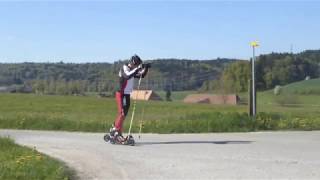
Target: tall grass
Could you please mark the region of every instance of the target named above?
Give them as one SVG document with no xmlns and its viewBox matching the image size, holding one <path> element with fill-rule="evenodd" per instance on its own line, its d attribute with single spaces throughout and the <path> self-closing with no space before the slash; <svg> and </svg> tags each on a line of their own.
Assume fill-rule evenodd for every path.
<svg viewBox="0 0 320 180">
<path fill-rule="evenodd" d="M 210 132 L 231 132 L 263 130 L 298 129 L 320 129 L 319 124 L 320 113 L 317 107 L 307 109 L 303 107 L 285 107 L 258 103 L 259 116 L 254 120 L 247 116 L 247 106 L 218 106 L 203 104 L 186 104 L 179 102 L 148 102 L 138 101 L 136 111 L 133 127 L 133 132 L 138 132 L 140 120 L 144 120 L 143 127 L 143 132 L 160 133 L 187 133 Z M 0 128 L 29 129 L 54 130 L 101 132 L 107 131 L 113 122 L 116 115 L 116 107 L 114 99 L 90 97 L 56 96 L 43 96 L 19 94 L 0 94 Z M 273 95 L 267 94 L 257 97 L 262 100 L 269 101 Z M 125 130 L 127 130 L 131 116 L 130 112 L 125 123 Z M 144 109 L 144 117 L 141 111 Z M 264 111 L 269 113 L 262 113 Z"/>
</svg>

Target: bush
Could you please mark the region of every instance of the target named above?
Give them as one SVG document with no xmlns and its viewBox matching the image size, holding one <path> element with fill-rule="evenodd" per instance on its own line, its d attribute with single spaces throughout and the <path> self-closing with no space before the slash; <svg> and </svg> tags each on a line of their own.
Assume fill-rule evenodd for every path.
<svg viewBox="0 0 320 180">
<path fill-rule="evenodd" d="M 281 86 L 277 85 L 274 89 L 274 95 L 280 95 L 281 93 L 281 89 L 282 91 Z"/>
<path fill-rule="evenodd" d="M 301 103 L 298 97 L 293 95 L 289 93 L 284 94 L 284 93 L 280 95 L 275 98 L 275 102 L 280 105 L 283 106 L 296 106 L 300 104 L 301 104 Z"/>
</svg>

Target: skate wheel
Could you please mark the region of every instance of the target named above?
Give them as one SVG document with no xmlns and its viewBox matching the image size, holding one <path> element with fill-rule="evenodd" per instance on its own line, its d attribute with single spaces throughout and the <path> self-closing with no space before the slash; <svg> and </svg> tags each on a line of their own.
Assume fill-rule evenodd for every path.
<svg viewBox="0 0 320 180">
<path fill-rule="evenodd" d="M 135 141 L 133 139 L 128 141 L 128 145 L 133 146 L 135 145 Z"/>
<path fill-rule="evenodd" d="M 132 136 L 129 136 L 126 143 L 127 145 L 134 146 L 135 144 L 135 142 Z"/>
<path fill-rule="evenodd" d="M 107 134 L 104 136 L 104 140 L 107 142 L 111 141 L 109 140 L 111 139 L 109 134 Z"/>
<path fill-rule="evenodd" d="M 116 144 L 115 140 L 111 138 L 110 141 L 111 144 Z"/>
</svg>

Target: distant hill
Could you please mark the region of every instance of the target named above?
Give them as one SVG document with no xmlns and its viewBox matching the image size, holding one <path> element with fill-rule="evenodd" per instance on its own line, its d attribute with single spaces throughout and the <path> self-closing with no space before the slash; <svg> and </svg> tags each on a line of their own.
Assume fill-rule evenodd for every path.
<svg viewBox="0 0 320 180">
<path fill-rule="evenodd" d="M 119 61 L 112 63 L 87 63 L 83 64 L 69 63 L 14 63 L 0 64 L 0 86 L 20 85 L 22 84 L 32 86 L 36 92 L 48 94 L 77 94 L 83 92 L 95 92 L 114 91 L 118 85 L 118 72 L 120 68 L 126 61 Z M 147 88 L 157 90 L 171 89 L 172 90 L 191 90 L 199 88 L 204 81 L 219 78 L 223 70 L 231 63 L 238 60 L 234 59 L 195 60 L 177 59 L 157 59 L 155 60 L 146 60 L 153 65 L 152 66 L 148 78 L 142 81 L 142 88 Z"/>
<path fill-rule="evenodd" d="M 37 93 L 50 94 L 81 94 L 84 92 L 114 92 L 118 87 L 118 72 L 121 67 L 127 60 L 110 63 L 65 63 L 61 62 L 57 63 L 10 63 L 0 64 L 0 87 L 7 87 L 13 85 L 22 85 L 27 88 L 32 87 L 33 91 Z M 141 88 L 144 89 L 182 91 L 198 90 L 209 91 L 216 90 L 235 93 L 246 92 L 248 87 L 248 83 L 251 77 L 251 70 L 249 61 L 236 59 L 232 59 L 218 58 L 219 59 L 205 60 L 169 59 L 157 59 L 144 61 L 151 63 L 152 67 L 147 77 L 142 81 Z M 277 53 L 263 54 L 256 58 L 256 81 L 257 89 L 261 91 L 264 90 L 272 89 L 277 85 L 284 85 L 302 80 L 309 76 L 313 79 L 320 77 L 320 50 L 307 50 L 297 54 L 287 53 Z M 295 93 L 309 93 L 308 91 L 302 89 Z M 311 93 L 316 93 L 313 89 Z"/>
<path fill-rule="evenodd" d="M 320 78 L 320 50 L 308 50 L 297 54 L 289 53 L 275 53 L 265 54 L 258 56 L 255 65 L 255 76 L 256 86 L 259 91 L 263 91 L 273 89 L 276 85 L 284 86 L 288 84 L 301 81 L 309 77 L 312 79 Z M 211 89 L 215 90 L 217 87 L 221 89 L 225 92 L 246 92 L 248 89 L 248 83 L 251 78 L 251 65 L 249 61 L 245 61 L 241 62 L 237 61 L 226 68 L 222 74 L 222 78 L 218 81 L 213 81 L 204 83 L 204 89 Z M 301 89 L 301 93 L 308 93 L 303 91 Z"/>
<path fill-rule="evenodd" d="M 256 65 L 256 69 L 257 87 L 262 90 L 274 88 L 277 85 L 284 85 L 295 82 L 303 80 L 308 76 L 312 78 L 312 79 L 320 77 L 320 50 L 307 50 L 297 54 L 285 53 L 273 53 L 265 55 L 259 55 Z"/>
<path fill-rule="evenodd" d="M 315 79 L 305 80 L 293 83 L 287 85 L 282 87 L 282 91 L 286 93 L 296 94 L 311 95 L 320 95 L 320 78 Z"/>
</svg>

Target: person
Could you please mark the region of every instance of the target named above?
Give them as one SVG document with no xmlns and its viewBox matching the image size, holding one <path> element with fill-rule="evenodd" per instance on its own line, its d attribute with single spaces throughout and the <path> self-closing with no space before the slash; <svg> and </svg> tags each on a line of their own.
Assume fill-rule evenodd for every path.
<svg viewBox="0 0 320 180">
<path fill-rule="evenodd" d="M 138 55 L 134 55 L 130 58 L 129 62 L 123 65 L 119 72 L 119 87 L 115 94 L 116 104 L 117 102 L 117 116 L 114 122 L 113 127 L 110 128 L 110 137 L 113 138 L 117 137 L 117 141 L 124 141 L 124 137 L 122 135 L 123 128 L 123 124 L 129 110 L 130 104 L 130 95 L 133 90 L 134 82 L 134 78 L 143 78 L 147 75 L 149 67 L 143 65 L 142 61 Z"/>
</svg>

